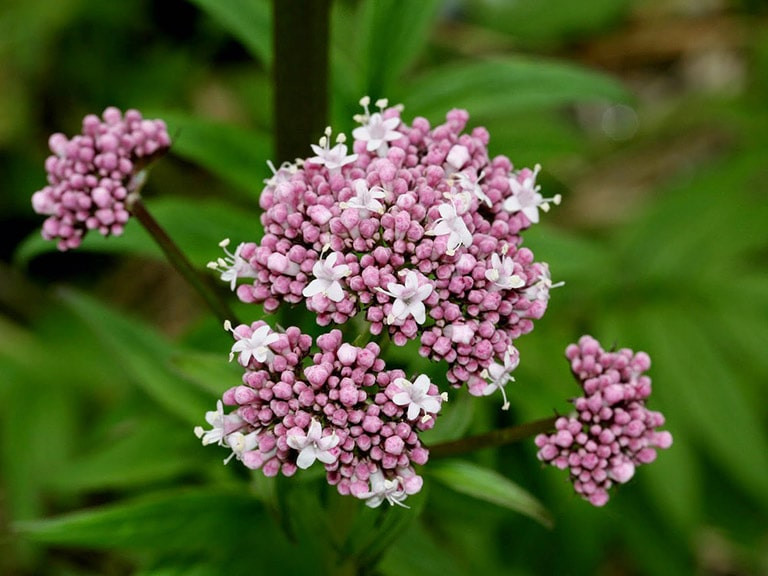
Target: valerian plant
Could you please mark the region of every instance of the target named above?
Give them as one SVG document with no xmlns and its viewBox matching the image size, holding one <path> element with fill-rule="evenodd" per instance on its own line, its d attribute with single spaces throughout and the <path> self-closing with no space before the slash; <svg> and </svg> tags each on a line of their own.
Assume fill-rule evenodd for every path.
<svg viewBox="0 0 768 576">
<path fill-rule="evenodd" d="M 221 242 L 226 254 L 209 265 L 243 302 L 261 304 L 268 313 L 282 306 L 304 306 L 327 332 L 313 339 L 307 326 L 271 326 L 261 319 L 240 324 L 151 217 L 139 198 L 147 166 L 169 148 L 170 140 L 162 120 L 144 120 L 138 111 L 108 108 L 100 119 L 92 114 L 83 119 L 83 133 L 70 139 L 58 133 L 50 138 L 51 155 L 46 162 L 49 185 L 32 196 L 34 209 L 48 216 L 41 232 L 62 250 L 76 248 L 88 230 L 118 236 L 131 213 L 148 228 L 173 263 L 203 296 L 234 338 L 230 354 L 244 369 L 240 384 L 233 383 L 205 418 L 210 428 L 193 429 L 204 444 L 215 444 L 229 450 L 225 463 L 233 459 L 268 476 L 292 476 L 300 469 L 323 466 L 328 484 L 374 508 L 385 502 L 407 507 L 407 498 L 423 489 L 422 469 L 430 454 L 419 434 L 439 425 L 439 415 L 451 388 L 465 387 L 473 397 L 501 393 L 503 410 L 510 406 L 505 392 L 521 359 L 515 343 L 544 315 L 554 284 L 547 264 L 537 261 L 522 237 L 561 197 L 545 198 L 536 180 L 541 168 L 516 168 L 507 156 L 488 157 L 489 131 L 479 127 L 465 131 L 470 117 L 465 110 L 449 110 L 444 123 L 433 127 L 425 118 L 402 119 L 403 108 L 379 99 L 373 114 L 366 96 L 351 141 L 327 128 L 309 157 L 275 167 L 259 198 L 264 236 L 256 242 L 244 238 L 231 253 L 228 238 Z M 608 352 L 586 335 L 565 352 L 585 396 L 573 400 L 574 414 L 544 421 L 552 432 L 537 435 L 538 459 L 568 471 L 576 492 L 597 507 L 606 504 L 612 485 L 629 482 L 637 466 L 648 463 L 673 442 L 661 415 L 644 407 L 651 390 L 648 355 L 625 349 Z M 416 340 L 420 355 L 446 368 L 441 381 L 388 366 L 388 346 L 402 347 Z M 479 447 L 471 438 L 457 441 L 468 449 Z"/>
</svg>

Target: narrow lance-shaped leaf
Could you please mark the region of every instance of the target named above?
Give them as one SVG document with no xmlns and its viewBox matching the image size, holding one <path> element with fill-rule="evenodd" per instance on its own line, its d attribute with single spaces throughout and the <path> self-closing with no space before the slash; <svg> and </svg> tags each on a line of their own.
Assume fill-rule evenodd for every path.
<svg viewBox="0 0 768 576">
<path fill-rule="evenodd" d="M 467 495 L 517 512 L 527 516 L 548 527 L 553 524 L 549 513 L 536 499 L 521 487 L 505 477 L 494 471 L 463 460 L 446 460 L 438 462 L 431 462 L 428 468 L 429 475 L 454 490 Z"/>
<path fill-rule="evenodd" d="M 619 82 L 605 75 L 572 65 L 544 60 L 537 60 L 516 57 L 470 62 L 462 64 L 453 63 L 436 69 L 407 84 L 397 95 L 407 108 L 427 117 L 439 117 L 454 107 L 465 108 L 475 115 L 546 109 L 553 106 L 589 101 L 605 101 L 612 102 L 629 100 L 629 95 Z"/>
</svg>

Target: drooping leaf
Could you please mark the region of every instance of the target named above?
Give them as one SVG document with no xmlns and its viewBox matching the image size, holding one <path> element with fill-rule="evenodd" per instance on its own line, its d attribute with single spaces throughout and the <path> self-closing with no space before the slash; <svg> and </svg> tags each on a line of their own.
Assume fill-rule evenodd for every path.
<svg viewBox="0 0 768 576">
<path fill-rule="evenodd" d="M 487 502 L 509 509 L 527 516 L 546 526 L 551 526 L 552 522 L 550 514 L 535 498 L 522 488 L 507 478 L 494 471 L 463 460 L 444 460 L 430 463 L 427 473 L 432 477 L 456 491 Z"/>
<path fill-rule="evenodd" d="M 420 115 L 436 119 L 443 117 L 447 111 L 453 108 L 466 108 L 471 114 L 486 115 L 545 109 L 560 105 L 590 101 L 622 102 L 629 100 L 628 92 L 615 79 L 584 68 L 552 61 L 527 59 L 520 57 L 455 63 L 434 69 L 404 86 L 402 92 L 397 92 L 397 101 L 402 101 L 408 110 L 416 111 Z"/>
<path fill-rule="evenodd" d="M 267 68 L 271 65 L 272 55 L 272 35 L 270 2 L 263 0 L 189 0 L 215 20 L 234 37 L 241 42 L 244 47 Z"/>
</svg>

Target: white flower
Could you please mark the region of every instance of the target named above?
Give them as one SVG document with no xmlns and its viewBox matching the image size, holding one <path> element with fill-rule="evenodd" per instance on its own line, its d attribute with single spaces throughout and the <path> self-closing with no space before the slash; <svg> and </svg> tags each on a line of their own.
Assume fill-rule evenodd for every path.
<svg viewBox="0 0 768 576">
<path fill-rule="evenodd" d="M 338 254 L 334 251 L 324 260 L 319 260 L 314 264 L 312 272 L 315 278 L 312 282 L 303 289 L 302 294 L 308 298 L 318 294 L 323 294 L 332 301 L 339 302 L 344 298 L 344 292 L 340 280 L 351 273 L 351 269 L 345 264 L 336 265 Z"/>
<path fill-rule="evenodd" d="M 491 207 L 492 203 L 490 199 L 483 191 L 480 185 L 480 181 L 484 178 L 484 172 L 480 174 L 474 182 L 469 174 L 465 171 L 453 174 L 452 178 L 457 181 L 459 189 L 463 191 L 471 194 L 478 198 L 478 200 L 487 204 L 487 206 Z"/>
<path fill-rule="evenodd" d="M 502 410 L 508 410 L 510 405 L 507 399 L 505 391 L 505 387 L 507 383 L 515 380 L 511 373 L 515 370 L 519 363 L 519 353 L 512 345 L 505 353 L 503 365 L 493 361 L 480 375 L 490 381 L 482 392 L 485 397 L 492 394 L 497 390 L 501 390 L 504 402 L 502 406 Z"/>
<path fill-rule="evenodd" d="M 264 180 L 264 183 L 269 186 L 275 186 L 280 183 L 289 181 L 292 176 L 297 173 L 299 167 L 295 164 L 292 164 L 288 162 L 283 162 L 277 170 L 271 160 L 267 160 L 267 164 L 273 175 L 269 178 Z"/>
<path fill-rule="evenodd" d="M 514 289 L 523 287 L 526 283 L 519 275 L 514 273 L 514 260 L 506 255 L 501 258 L 494 252 L 491 257 L 491 268 L 485 271 L 485 278 L 501 289 Z"/>
<path fill-rule="evenodd" d="M 472 245 L 473 239 L 462 217 L 457 214 L 456 208 L 452 202 L 449 204 L 441 204 L 438 209 L 441 217 L 436 220 L 432 229 L 426 232 L 429 235 L 439 236 L 448 235 L 448 241 L 446 249 L 446 253 L 450 256 L 454 254 L 457 248 L 462 245 L 468 247 Z"/>
<path fill-rule="evenodd" d="M 269 349 L 269 345 L 275 342 L 279 339 L 279 335 L 271 331 L 269 325 L 263 325 L 256 329 L 250 337 L 244 338 L 239 336 L 231 327 L 230 321 L 225 321 L 225 328 L 233 333 L 238 339 L 233 345 L 229 357 L 231 362 L 235 354 L 239 354 L 238 361 L 242 366 L 247 366 L 252 358 L 261 363 L 269 363 L 275 354 Z"/>
<path fill-rule="evenodd" d="M 427 375 L 422 374 L 418 376 L 413 383 L 404 378 L 398 378 L 393 381 L 393 385 L 401 391 L 394 394 L 392 401 L 399 406 L 407 406 L 407 416 L 408 420 L 415 420 L 423 410 L 425 413 L 425 420 L 428 420 L 432 414 L 436 414 L 441 409 L 441 403 L 445 398 L 439 395 L 429 395 L 430 381 Z"/>
<path fill-rule="evenodd" d="M 545 199 L 539 192 L 540 186 L 536 185 L 536 179 L 541 167 L 538 163 L 534 169 L 534 171 L 524 178 L 522 183 L 519 182 L 518 178 L 515 174 L 509 179 L 509 183 L 512 195 L 506 199 L 503 205 L 504 210 L 513 213 L 521 211 L 529 219 L 531 223 L 539 223 L 539 207 L 546 212 L 549 210 L 549 202 L 553 202 L 557 206 L 561 200 L 561 195 Z"/>
<path fill-rule="evenodd" d="M 247 434 L 243 434 L 242 432 L 234 432 L 226 436 L 225 439 L 226 444 L 232 449 L 232 452 L 224 461 L 225 466 L 234 457 L 241 461 L 244 452 L 254 450 L 258 445 L 259 430 L 255 430 Z"/>
<path fill-rule="evenodd" d="M 288 432 L 286 440 L 288 445 L 292 448 L 299 451 L 299 455 L 296 463 L 299 468 L 306 469 L 318 460 L 325 464 L 331 464 L 337 461 L 337 456 L 332 451 L 339 443 L 339 438 L 334 432 L 330 435 L 322 436 L 322 428 L 320 422 L 313 418 L 306 436 L 300 429 L 294 429 Z"/>
<path fill-rule="evenodd" d="M 336 140 L 336 144 L 333 148 L 329 148 L 329 144 L 331 133 L 331 127 L 325 129 L 325 134 L 320 140 L 318 145 L 311 144 L 311 147 L 316 156 L 307 159 L 307 162 L 323 165 L 328 169 L 330 173 L 336 173 L 345 165 L 355 161 L 358 158 L 356 154 L 347 155 L 347 147 L 344 143 L 346 139 L 344 134 L 339 134 Z"/>
<path fill-rule="evenodd" d="M 400 123 L 400 119 L 396 117 L 389 118 L 385 120 L 382 114 L 387 105 L 387 100 L 383 99 L 377 101 L 376 105 L 380 108 L 380 112 L 375 113 L 371 115 L 368 108 L 370 102 L 370 98 L 366 96 L 360 100 L 360 104 L 364 107 L 365 114 L 355 116 L 355 120 L 363 125 L 353 130 L 352 134 L 355 139 L 366 142 L 366 148 L 368 152 L 376 152 L 380 156 L 384 156 L 388 148 L 388 142 L 396 140 L 404 136 L 395 130 Z"/>
<path fill-rule="evenodd" d="M 257 274 L 249 262 L 240 256 L 244 243 L 239 244 L 233 254 L 226 249 L 231 240 L 225 239 L 218 244 L 224 249 L 226 256 L 218 258 L 218 260 L 208 263 L 206 267 L 220 272 L 220 278 L 222 281 L 229 282 L 231 290 L 235 290 L 237 278 L 255 278 Z"/>
<path fill-rule="evenodd" d="M 356 194 L 346 202 L 339 203 L 342 209 L 351 208 L 357 208 L 360 212 L 362 216 L 367 216 L 369 212 L 376 212 L 380 214 L 384 213 L 384 205 L 379 201 L 386 197 L 386 193 L 383 188 L 376 186 L 369 188 L 366 179 L 357 179 L 352 183 Z"/>
<path fill-rule="evenodd" d="M 541 273 L 536 282 L 527 288 L 523 294 L 530 301 L 547 301 L 549 298 L 549 293 L 551 289 L 563 286 L 565 283 L 561 281 L 557 283 L 553 283 L 551 277 L 548 265 L 545 263 L 541 263 Z"/>
<path fill-rule="evenodd" d="M 372 508 L 376 508 L 385 500 L 391 505 L 398 505 L 407 508 L 409 507 L 402 503 L 406 498 L 407 494 L 401 484 L 398 477 L 394 479 L 386 479 L 380 470 L 376 469 L 370 476 L 370 491 L 361 493 L 357 496 L 361 499 L 366 500 L 366 505 Z"/>
<path fill-rule="evenodd" d="M 405 280 L 403 285 L 392 282 L 387 284 L 388 291 L 377 286 L 377 290 L 394 298 L 391 312 L 388 316 L 387 323 L 392 324 L 401 324 L 411 315 L 418 324 L 423 324 L 426 319 L 426 310 L 423 302 L 431 294 L 433 289 L 431 284 L 426 284 L 419 286 L 417 273 L 410 270 L 405 273 Z"/>
<path fill-rule="evenodd" d="M 221 400 L 217 400 L 216 410 L 206 412 L 205 418 L 207 423 L 212 426 L 212 430 L 205 430 L 200 426 L 194 427 L 194 432 L 197 437 L 202 440 L 202 445 L 217 444 L 224 447 L 224 437 L 228 434 L 232 433 L 240 428 L 244 425 L 244 421 L 235 413 L 225 415 L 223 411 L 223 404 Z"/>
</svg>

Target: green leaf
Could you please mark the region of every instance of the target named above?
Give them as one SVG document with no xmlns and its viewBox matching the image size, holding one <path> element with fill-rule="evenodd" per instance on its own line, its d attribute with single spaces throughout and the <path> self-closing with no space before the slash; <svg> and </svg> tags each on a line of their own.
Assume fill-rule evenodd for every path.
<svg viewBox="0 0 768 576">
<path fill-rule="evenodd" d="M 57 486 L 69 490 L 117 489 L 146 486 L 151 483 L 169 479 L 199 467 L 199 442 L 192 433 L 191 428 L 180 426 L 175 420 L 152 418 L 142 418 L 120 425 L 118 437 L 111 437 L 106 445 L 86 456 L 70 461 L 54 479 Z"/>
<path fill-rule="evenodd" d="M 245 197 L 257 205 L 259 195 L 264 185 L 263 180 L 270 174 L 267 163 L 272 157 L 272 138 L 268 133 L 204 119 L 178 112 L 160 111 L 153 114 L 164 119 L 173 138 L 171 153 L 198 164 L 237 189 L 245 193 Z"/>
<path fill-rule="evenodd" d="M 228 362 L 225 350 L 221 354 L 182 350 L 173 354 L 171 361 L 182 376 L 194 382 L 202 389 L 206 390 L 215 395 L 220 395 L 232 386 L 239 385 L 242 381 L 243 368 L 235 362 Z"/>
<path fill-rule="evenodd" d="M 112 356 L 116 364 L 115 369 L 124 371 L 135 384 L 165 409 L 189 423 L 201 423 L 206 411 L 213 407 L 216 398 L 202 390 L 191 382 L 180 377 L 169 366 L 174 348 L 156 333 L 147 327 L 118 313 L 85 295 L 67 291 L 62 294 L 64 302 L 85 321 L 99 337 L 104 347 Z"/>
<path fill-rule="evenodd" d="M 428 468 L 425 472 L 455 491 L 514 511 L 527 516 L 548 527 L 552 526 L 551 516 L 541 503 L 521 487 L 510 480 L 494 471 L 463 460 L 442 460 L 438 462 L 431 462 Z"/>
<path fill-rule="evenodd" d="M 435 22 L 442 0 L 421 0 L 417 2 L 403 2 L 399 0 L 378 0 L 363 3 L 359 35 L 363 66 L 367 73 L 364 86 L 366 93 L 375 98 L 388 96 L 399 81 L 401 75 L 419 55 L 429 36 L 429 31 Z"/>
<path fill-rule="evenodd" d="M 18 531 L 33 541 L 59 546 L 162 551 L 189 550 L 194 551 L 231 549 L 246 541 L 254 547 L 258 541 L 247 539 L 242 531 L 249 526 L 264 526 L 254 531 L 265 531 L 265 516 L 259 503 L 245 492 L 203 489 L 158 493 L 135 500 L 77 512 L 57 518 L 24 522 L 17 525 Z"/>
<path fill-rule="evenodd" d="M 656 371 L 654 395 L 658 397 L 658 407 L 666 413 L 668 425 L 673 434 L 682 433 L 694 438 L 720 465 L 724 473 L 729 475 L 758 503 L 768 510 L 768 493 L 765 489 L 768 484 L 768 438 L 755 406 L 749 404 L 738 378 L 739 367 L 728 362 L 719 351 L 719 345 L 694 317 L 677 308 L 672 308 L 644 314 L 638 325 L 643 326 L 649 342 L 655 343 L 651 353 Z"/>
<path fill-rule="evenodd" d="M 628 93 L 619 82 L 608 76 L 572 65 L 552 61 L 528 59 L 515 57 L 462 63 L 453 63 L 435 69 L 404 86 L 402 91 L 396 93 L 398 100 L 404 102 L 407 110 L 431 118 L 442 118 L 451 108 L 465 108 L 473 115 L 497 115 L 506 113 L 546 109 L 561 105 L 589 101 L 629 101 Z"/>
<path fill-rule="evenodd" d="M 263 0 L 190 0 L 217 22 L 234 37 L 241 42 L 244 47 L 267 68 L 271 65 L 272 55 L 272 35 L 270 2 Z"/>
</svg>

